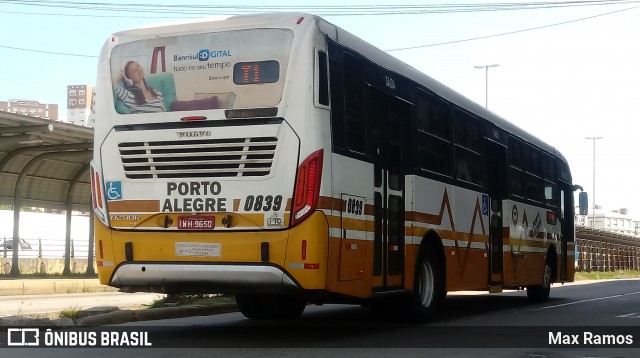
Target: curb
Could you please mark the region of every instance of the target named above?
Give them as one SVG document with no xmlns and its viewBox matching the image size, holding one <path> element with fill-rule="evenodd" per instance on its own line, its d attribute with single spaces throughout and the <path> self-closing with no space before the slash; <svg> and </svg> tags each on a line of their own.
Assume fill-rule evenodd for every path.
<svg viewBox="0 0 640 358">
<path fill-rule="evenodd" d="M 123 310 L 86 317 L 79 319 L 75 322 L 75 326 L 96 326 L 120 324 L 124 323 L 145 321 L 152 320 L 169 319 L 199 316 L 205 316 L 239 311 L 236 304 L 231 303 L 214 306 L 187 306 L 163 308 L 154 308 L 142 310 Z"/>
</svg>

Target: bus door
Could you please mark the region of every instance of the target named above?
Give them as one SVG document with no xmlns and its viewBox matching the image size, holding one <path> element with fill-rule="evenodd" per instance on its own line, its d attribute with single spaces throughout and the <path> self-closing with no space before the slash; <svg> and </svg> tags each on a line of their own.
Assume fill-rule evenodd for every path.
<svg viewBox="0 0 640 358">
<path fill-rule="evenodd" d="M 561 233 L 560 237 L 561 241 L 561 247 L 559 273 L 559 279 L 565 282 L 568 278 L 568 241 L 574 241 L 574 235 L 573 192 L 571 185 L 565 183 L 559 180 L 560 214 Z"/>
<path fill-rule="evenodd" d="M 490 200 L 490 221 L 489 248 L 490 255 L 489 270 L 489 284 L 490 290 L 501 291 L 501 286 L 503 282 L 503 200 L 507 199 L 508 192 L 507 177 L 508 167 L 506 147 L 491 140 L 486 140 L 487 160 L 488 189 Z"/>
<path fill-rule="evenodd" d="M 384 290 L 402 288 L 403 282 L 405 251 L 405 177 L 404 173 L 406 149 L 406 142 L 403 135 L 410 113 L 408 104 L 394 97 L 387 95 L 368 86 L 368 107 L 371 111 L 368 119 L 371 124 L 374 164 L 374 207 L 375 225 L 373 259 L 374 290 Z"/>
</svg>

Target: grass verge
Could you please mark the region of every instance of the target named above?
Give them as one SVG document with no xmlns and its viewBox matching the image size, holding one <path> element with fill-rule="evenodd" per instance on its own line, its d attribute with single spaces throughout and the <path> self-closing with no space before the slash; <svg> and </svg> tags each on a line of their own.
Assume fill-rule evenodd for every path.
<svg viewBox="0 0 640 358">
<path fill-rule="evenodd" d="M 212 306 L 224 304 L 235 304 L 235 299 L 233 296 L 220 294 L 176 294 L 172 295 L 168 295 L 165 297 L 154 300 L 153 302 L 146 306 L 146 308 L 157 308 L 196 305 L 205 306 Z"/>
<path fill-rule="evenodd" d="M 80 309 L 79 309 L 75 307 L 61 311 L 59 314 L 59 318 L 68 318 L 73 320 L 74 322 L 77 318 L 78 314 L 80 311 Z"/>
<path fill-rule="evenodd" d="M 621 279 L 636 278 L 640 278 L 640 271 L 636 270 L 618 270 L 620 271 L 598 272 L 597 271 L 591 272 L 575 272 L 575 280 L 591 280 L 614 279 Z"/>
</svg>

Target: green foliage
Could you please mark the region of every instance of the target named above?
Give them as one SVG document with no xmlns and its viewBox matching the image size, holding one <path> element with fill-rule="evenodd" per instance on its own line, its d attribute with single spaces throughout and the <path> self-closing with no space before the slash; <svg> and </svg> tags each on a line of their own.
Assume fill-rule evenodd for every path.
<svg viewBox="0 0 640 358">
<path fill-rule="evenodd" d="M 72 307 L 74 308 L 71 308 L 61 311 L 59 315 L 59 318 L 67 318 L 71 319 L 75 321 L 77 319 L 78 313 L 81 311 L 76 307 Z"/>
<path fill-rule="evenodd" d="M 616 279 L 640 278 L 640 271 L 636 270 L 620 270 L 618 271 L 613 271 L 601 272 L 597 271 L 587 272 L 576 272 L 575 276 L 575 280 L 593 280 Z"/>
<path fill-rule="evenodd" d="M 173 294 L 162 298 L 158 298 L 145 307 L 149 308 L 161 308 L 165 307 L 188 306 L 192 305 L 209 306 L 231 303 L 235 303 L 234 297 L 221 294 Z"/>
</svg>

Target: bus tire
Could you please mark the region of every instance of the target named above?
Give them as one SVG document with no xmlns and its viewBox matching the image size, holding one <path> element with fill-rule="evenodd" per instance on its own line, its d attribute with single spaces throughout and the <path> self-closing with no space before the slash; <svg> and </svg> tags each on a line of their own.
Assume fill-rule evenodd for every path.
<svg viewBox="0 0 640 358">
<path fill-rule="evenodd" d="M 263 319 L 267 318 L 267 312 L 266 312 L 259 296 L 255 295 L 236 295 L 235 297 L 237 306 L 240 311 L 246 318 L 253 319 Z"/>
<path fill-rule="evenodd" d="M 442 277 L 442 268 L 438 259 L 432 251 L 428 250 L 421 257 L 416 266 L 414 285 L 414 289 L 411 295 L 409 307 L 412 315 L 412 320 L 418 322 L 424 322 L 433 316 L 444 299 L 446 295 L 446 291 Z"/>
<path fill-rule="evenodd" d="M 291 320 L 299 318 L 306 306 L 306 301 L 300 297 L 281 295 L 236 295 L 236 302 L 241 313 L 246 317 L 252 319 L 264 319 Z"/>
<path fill-rule="evenodd" d="M 299 318 L 305 309 L 307 302 L 302 298 L 294 296 L 280 295 L 263 296 L 263 306 L 268 310 L 268 318 L 282 320 L 293 320 Z"/>
<path fill-rule="evenodd" d="M 547 262 L 545 264 L 543 276 L 543 283 L 540 285 L 535 285 L 527 286 L 527 296 L 530 302 L 540 303 L 541 302 L 546 302 L 549 298 L 550 294 L 551 282 L 552 269 L 550 264 L 547 259 Z"/>
</svg>

